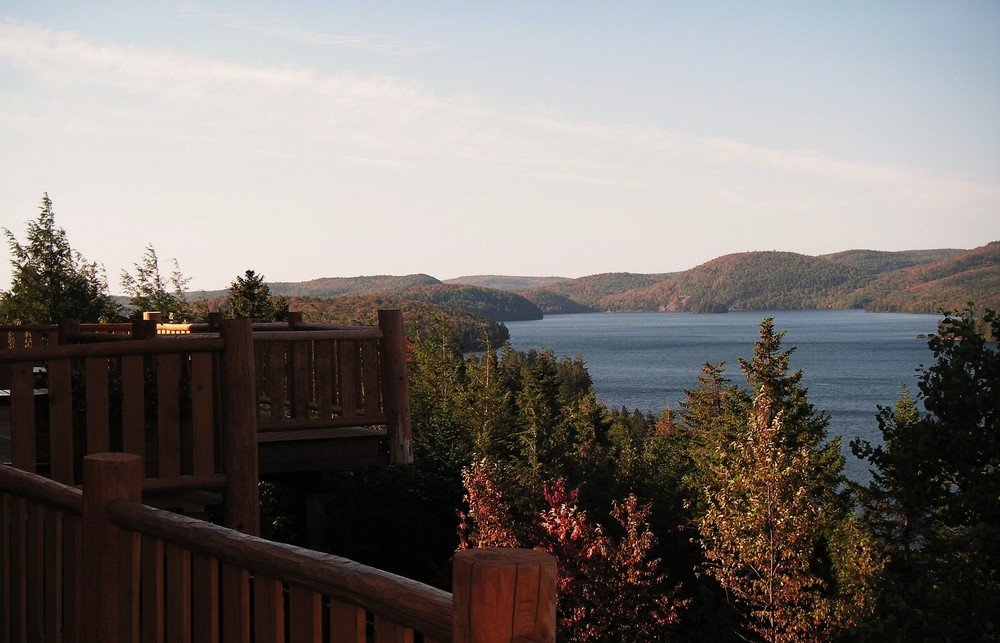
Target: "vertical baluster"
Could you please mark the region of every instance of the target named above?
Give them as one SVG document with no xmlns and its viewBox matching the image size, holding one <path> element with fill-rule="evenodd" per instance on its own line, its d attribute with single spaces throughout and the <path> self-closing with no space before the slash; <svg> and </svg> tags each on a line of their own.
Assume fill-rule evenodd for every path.
<svg viewBox="0 0 1000 643">
<path fill-rule="evenodd" d="M 59 482 L 70 485 L 75 484 L 74 468 L 76 460 L 74 447 L 72 395 L 72 360 L 50 360 L 47 365 L 49 414 L 49 426 L 51 469 L 52 478 Z"/>
<path fill-rule="evenodd" d="M 210 353 L 196 353 L 191 356 L 192 425 L 193 473 L 197 475 L 207 475 L 215 472 L 215 422 L 213 392 L 213 360 Z"/>
<path fill-rule="evenodd" d="M 85 368 L 86 410 L 86 428 L 87 454 L 93 454 L 102 453 L 110 451 L 109 411 L 108 358 L 88 358 L 84 360 Z"/>
</svg>

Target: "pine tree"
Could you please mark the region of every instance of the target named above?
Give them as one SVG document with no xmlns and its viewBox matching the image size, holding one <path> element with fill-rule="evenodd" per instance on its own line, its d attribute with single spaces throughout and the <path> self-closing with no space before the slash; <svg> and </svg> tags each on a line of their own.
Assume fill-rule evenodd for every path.
<svg viewBox="0 0 1000 643">
<path fill-rule="evenodd" d="M 1000 316 L 987 308 L 980 317 L 971 307 L 958 313 L 946 313 L 937 333 L 928 343 L 937 361 L 919 374 L 917 403 L 904 394 L 893 409 L 880 409 L 878 419 L 883 441 L 875 446 L 859 439 L 851 444 L 855 454 L 873 464 L 872 481 L 861 494 L 866 521 L 889 555 L 885 586 L 875 620 L 867 625 L 876 640 L 907 640 L 919 637 L 937 640 L 1000 640 L 1000 608 L 995 598 L 1000 592 L 1000 361 L 1000 352 L 986 338 L 1000 336 Z"/>
<path fill-rule="evenodd" d="M 850 558 L 865 548 L 863 539 L 835 541 L 836 534 L 854 533 L 840 527 L 852 519 L 841 491 L 843 462 L 838 439 L 826 440 L 827 415 L 816 411 L 808 401 L 801 371 L 789 372 L 791 350 L 781 350 L 782 333 L 775 333 L 772 319 L 764 319 L 752 360 L 739 360 L 749 389 L 728 389 L 729 402 L 721 406 L 722 419 L 701 416 L 715 436 L 700 442 L 708 450 L 699 459 L 706 466 L 699 531 L 707 562 L 706 569 L 731 596 L 734 606 L 742 614 L 746 628 L 768 641 L 826 640 L 859 620 L 861 612 L 870 609 L 870 597 L 850 592 L 868 586 L 854 575 L 871 570 L 849 566 Z M 708 373 L 710 381 L 718 381 L 717 374 Z"/>
<path fill-rule="evenodd" d="M 256 322 L 264 322 L 283 321 L 288 318 L 289 303 L 286 297 L 272 297 L 268 286 L 264 281 L 264 275 L 257 275 L 253 270 L 247 269 L 243 277 L 239 276 L 230 284 L 228 306 L 230 315 L 237 318 L 248 318 Z"/>
<path fill-rule="evenodd" d="M 163 321 L 178 323 L 185 321 L 192 315 L 183 291 L 189 280 L 181 273 L 178 263 L 174 260 L 174 269 L 169 278 L 165 278 L 160 274 L 159 260 L 153 245 L 149 243 L 139 263 L 134 264 L 135 276 L 123 270 L 121 274 L 121 286 L 130 295 L 129 304 L 132 308 L 132 316 L 139 318 L 145 312 L 161 312 Z"/>
<path fill-rule="evenodd" d="M 64 319 L 74 319 L 85 322 L 115 321 L 120 317 L 120 308 L 108 292 L 102 269 L 96 263 L 89 263 L 71 247 L 64 230 L 56 225 L 52 203 L 47 194 L 43 194 L 38 219 L 28 224 L 26 243 L 22 245 L 8 229 L 4 228 L 11 251 L 13 274 L 10 292 L 0 292 L 0 320 L 9 323 L 54 323 Z"/>
</svg>

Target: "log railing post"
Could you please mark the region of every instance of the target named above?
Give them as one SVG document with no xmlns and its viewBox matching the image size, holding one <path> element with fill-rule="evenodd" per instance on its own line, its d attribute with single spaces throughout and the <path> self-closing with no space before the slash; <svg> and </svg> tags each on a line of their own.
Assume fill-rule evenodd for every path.
<svg viewBox="0 0 1000 643">
<path fill-rule="evenodd" d="M 73 335 L 79 333 L 81 329 L 81 323 L 79 320 L 69 319 L 58 321 L 58 329 L 57 333 L 58 337 L 58 344 L 61 345 L 70 343 L 69 338 Z"/>
<path fill-rule="evenodd" d="M 385 414 L 388 416 L 389 461 L 395 464 L 408 464 L 413 462 L 412 437 L 408 383 L 405 337 L 401 310 L 396 309 L 378 311 L 379 326 L 383 335 L 382 353 L 381 357 Z"/>
<path fill-rule="evenodd" d="M 556 634 L 556 605 L 557 595 L 555 558 L 543 552 L 523 549 L 469 549 L 457 553 L 454 558 L 453 575 L 453 643 L 554 643 Z"/>
<path fill-rule="evenodd" d="M 157 322 L 152 320 L 145 319 L 143 320 L 136 320 L 132 322 L 131 339 L 155 339 L 157 335 Z"/>
<path fill-rule="evenodd" d="M 255 536 L 260 535 L 259 518 L 257 419 L 252 323 L 250 319 L 230 319 L 220 321 L 221 335 L 225 342 L 221 360 L 222 423 L 221 432 L 221 457 L 223 470 L 227 477 L 227 487 L 225 492 L 224 519 L 225 526 Z"/>
<path fill-rule="evenodd" d="M 117 499 L 140 503 L 143 471 L 140 457 L 134 454 L 104 453 L 87 456 L 83 459 L 82 576 L 82 590 L 81 595 L 84 641 L 130 642 L 134 639 L 138 625 L 140 549 L 140 537 L 110 523 L 105 512 L 108 504 Z"/>
</svg>

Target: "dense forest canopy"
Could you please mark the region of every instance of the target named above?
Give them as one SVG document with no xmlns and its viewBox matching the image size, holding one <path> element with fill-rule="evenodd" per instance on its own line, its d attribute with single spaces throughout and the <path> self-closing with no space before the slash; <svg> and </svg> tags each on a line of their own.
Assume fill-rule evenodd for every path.
<svg viewBox="0 0 1000 643">
<path fill-rule="evenodd" d="M 564 305 L 550 311 L 545 305 L 553 291 L 595 311 L 670 311 L 721 312 L 727 310 L 837 309 L 858 308 L 875 311 L 935 313 L 942 309 L 955 309 L 973 300 L 985 306 L 1000 306 L 1000 241 L 971 250 L 939 250 L 888 252 L 858 250 L 814 257 L 788 252 L 749 252 L 723 256 L 686 271 L 639 286 L 623 287 L 618 275 L 588 277 L 522 292 L 548 313 L 560 312 Z"/>
<path fill-rule="evenodd" d="M 763 320 L 755 347 L 732 375 L 721 365 L 708 364 L 693 379 L 682 406 L 655 416 L 637 410 L 610 408 L 598 401 L 582 358 L 560 358 L 545 350 L 463 353 L 446 326 L 423 326 L 411 337 L 410 378 L 415 464 L 382 471 L 333 473 L 324 484 L 324 509 L 335 525 L 327 545 L 330 551 L 447 587 L 447 562 L 457 547 L 514 546 L 543 549 L 557 556 L 560 593 L 559 622 L 563 641 L 826 641 L 997 640 L 1000 533 L 997 483 L 1000 356 L 982 337 L 1000 329 L 995 313 L 967 310 L 942 319 L 942 334 L 929 340 L 937 362 L 921 371 L 918 394 L 871 413 L 882 434 L 881 443 L 853 445 L 876 473 L 868 486 L 847 483 L 839 443 L 826 434 L 827 415 L 811 405 L 800 372 L 788 369 L 791 351 L 770 319 Z M 296 532 L 279 511 L 275 531 L 294 540 Z M 297 506 L 292 492 L 281 506 Z"/>
</svg>

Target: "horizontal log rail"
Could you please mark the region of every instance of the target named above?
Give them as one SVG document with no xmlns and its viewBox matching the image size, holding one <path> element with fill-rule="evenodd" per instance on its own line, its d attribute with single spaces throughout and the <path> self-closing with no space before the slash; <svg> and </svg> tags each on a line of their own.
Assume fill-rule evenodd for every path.
<svg viewBox="0 0 1000 643">
<path fill-rule="evenodd" d="M 339 557 L 293 546 L 269 541 L 198 520 L 126 501 L 116 501 L 108 505 L 108 518 L 111 523 L 210 558 L 230 567 L 244 570 L 253 578 L 267 578 L 277 580 L 285 586 L 280 594 L 296 595 L 303 590 L 326 601 L 333 600 L 344 602 L 400 624 L 407 629 L 420 632 L 438 641 L 450 640 L 452 627 L 452 595 L 438 589 Z"/>
<path fill-rule="evenodd" d="M 146 641 L 360 643 L 371 641 L 413 641 L 416 632 L 427 642 L 492 643 L 523 641 L 555 642 L 555 559 L 545 553 L 522 550 L 467 550 L 455 555 L 454 594 L 335 556 L 265 540 L 202 521 L 147 507 L 138 502 L 142 465 L 139 456 L 118 453 L 86 456 L 82 491 L 11 467 L 0 467 L 0 641 Z"/>
<path fill-rule="evenodd" d="M 13 467 L 0 465 L 0 493 L 10 494 L 61 511 L 76 515 L 82 515 L 82 490 L 78 487 L 66 485 L 38 475 L 23 471 Z"/>
<path fill-rule="evenodd" d="M 186 337 L 171 338 L 169 342 L 155 339 L 144 340 L 120 341 L 106 343 L 57 345 L 0 351 L 0 364 L 9 363 L 37 363 L 60 360 L 91 358 L 108 358 L 122 356 L 149 355 L 158 355 L 176 353 L 200 353 L 221 351 L 226 343 L 219 336 L 195 337 Z"/>
</svg>

